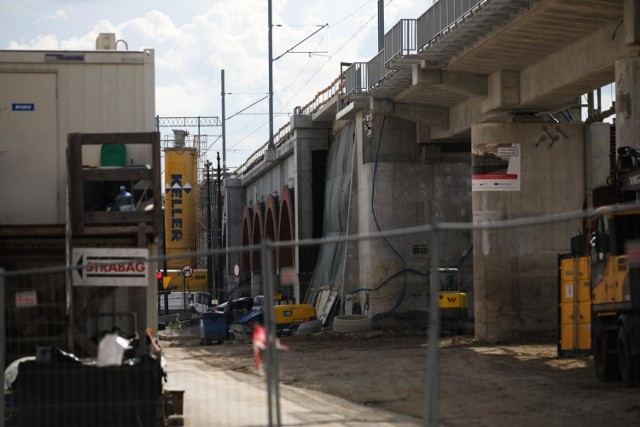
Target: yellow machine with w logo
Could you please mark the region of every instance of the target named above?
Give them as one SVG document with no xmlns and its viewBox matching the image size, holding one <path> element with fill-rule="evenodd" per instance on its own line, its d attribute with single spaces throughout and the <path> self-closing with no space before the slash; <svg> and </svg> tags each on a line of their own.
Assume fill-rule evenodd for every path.
<svg viewBox="0 0 640 427">
<path fill-rule="evenodd" d="M 437 275 L 439 294 L 439 306 L 442 331 L 450 331 L 463 332 L 468 314 L 468 295 L 460 290 L 459 271 L 457 268 L 437 268 Z M 434 270 L 430 270 L 429 279 L 434 280 Z"/>
</svg>

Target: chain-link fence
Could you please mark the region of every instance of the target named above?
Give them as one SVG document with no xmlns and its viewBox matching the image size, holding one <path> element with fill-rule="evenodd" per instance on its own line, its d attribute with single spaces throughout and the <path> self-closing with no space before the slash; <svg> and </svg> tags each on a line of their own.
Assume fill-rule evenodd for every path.
<svg viewBox="0 0 640 427">
<path fill-rule="evenodd" d="M 374 419 L 381 425 L 439 425 L 438 401 L 439 375 L 428 374 L 424 381 L 424 395 L 414 397 L 423 401 L 424 413 L 422 420 L 375 415 L 372 408 L 352 409 L 307 392 L 281 391 L 278 351 L 286 344 L 285 337 L 304 325 L 314 332 L 333 329 L 331 320 L 350 318 L 354 320 L 368 319 L 367 328 L 380 329 L 394 326 L 393 319 L 402 319 L 402 312 L 422 311 L 424 316 L 412 317 L 414 324 L 427 334 L 426 373 L 439 373 L 438 351 L 442 309 L 437 298 L 427 298 L 439 294 L 443 242 L 463 230 L 476 234 L 475 242 L 493 233 L 537 227 L 541 230 L 558 225 L 568 233 L 566 245 L 557 252 L 570 252 L 570 233 L 584 230 L 585 220 L 592 212 L 578 211 L 540 217 L 478 223 L 440 223 L 394 230 L 293 242 L 262 241 L 259 246 L 238 247 L 210 253 L 214 255 L 260 250 L 262 299 L 250 298 L 251 304 L 212 308 L 183 307 L 173 321 L 167 321 L 165 330 L 155 332 L 156 325 L 140 325 L 144 320 L 136 312 L 137 303 L 146 299 L 145 292 L 135 288 L 123 289 L 100 287 L 91 290 L 67 286 L 68 275 L 86 265 L 42 267 L 10 271 L 0 270 L 0 285 L 4 290 L 0 304 L 3 310 L 1 362 L 9 368 L 4 371 L 5 396 L 2 420 L 8 426 L 56 425 L 155 426 L 169 425 L 180 415 L 185 425 L 342 425 Z M 407 236 L 422 241 L 428 250 L 416 255 L 401 274 L 390 274 L 393 278 L 381 286 L 365 284 L 367 303 L 347 308 L 347 296 L 358 294 L 344 282 L 335 283 L 338 297 L 325 321 L 314 320 L 317 314 L 302 317 L 301 323 L 282 321 L 283 311 L 278 308 L 297 306 L 277 302 L 285 285 L 279 281 L 274 258 L 275 248 L 283 246 L 324 246 L 339 243 L 384 245 Z M 215 355 L 215 345 L 245 345 L 247 357 L 245 369 L 227 370 L 207 364 Z M 154 344 L 158 335 L 167 357 L 161 357 Z M 557 273 L 555 264 L 545 276 L 554 284 Z M 146 327 L 153 329 L 147 337 L 137 333 Z M 159 258 L 149 257 L 146 261 L 155 266 Z M 361 258 L 361 269 L 373 268 Z M 309 302 L 316 310 L 320 302 L 318 298 Z M 426 302 L 418 309 L 413 298 Z M 470 282 L 464 292 L 474 293 Z M 261 367 L 253 356 L 264 358 Z M 534 241 L 527 251 L 537 251 Z M 345 333 L 357 333 L 356 329 L 347 328 Z M 361 411 L 371 411 L 367 419 Z M 261 337 L 259 323 L 265 326 Z"/>
</svg>

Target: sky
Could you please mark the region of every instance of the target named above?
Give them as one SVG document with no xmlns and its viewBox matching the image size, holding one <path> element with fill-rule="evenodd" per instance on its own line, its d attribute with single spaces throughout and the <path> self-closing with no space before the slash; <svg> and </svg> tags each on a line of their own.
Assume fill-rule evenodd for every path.
<svg viewBox="0 0 640 427">
<path fill-rule="evenodd" d="M 155 113 L 161 117 L 222 116 L 221 69 L 225 73 L 226 165 L 231 170 L 240 165 L 269 139 L 268 99 L 260 100 L 268 95 L 268 0 L 0 0 L 0 49 L 41 50 L 93 50 L 98 33 L 116 33 L 116 39 L 127 42 L 118 44 L 118 49 L 136 51 L 151 48 L 155 50 Z M 274 110 L 274 132 L 287 122 L 295 107 L 304 105 L 339 76 L 342 62 L 370 61 L 377 52 L 378 0 L 272 0 L 272 55 L 275 59 L 294 47 L 293 51 L 273 62 Z M 433 0 L 385 0 L 385 33 L 402 18 L 418 19 L 431 5 Z M 222 157 L 221 127 L 200 128 L 210 144 L 205 157 L 215 165 L 217 152 Z M 173 132 L 169 128 L 162 128 L 163 139 Z M 185 129 L 193 135 L 198 129 Z"/>
</svg>

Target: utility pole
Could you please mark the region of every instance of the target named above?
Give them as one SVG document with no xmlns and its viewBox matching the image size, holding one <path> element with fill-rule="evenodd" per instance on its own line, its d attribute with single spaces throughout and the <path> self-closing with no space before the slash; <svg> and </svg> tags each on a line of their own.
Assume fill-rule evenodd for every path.
<svg viewBox="0 0 640 427">
<path fill-rule="evenodd" d="M 267 151 L 273 150 L 275 154 L 275 147 L 273 137 L 273 66 L 273 54 L 272 27 L 273 29 L 272 20 L 272 0 L 268 0 L 268 44 L 269 78 L 269 139 Z"/>
<path fill-rule="evenodd" d="M 215 292 L 213 277 L 213 261 L 211 252 L 212 250 L 212 224 L 211 201 L 211 192 L 210 185 L 211 181 L 210 174 L 210 168 L 212 164 L 208 159 L 205 164 L 206 168 L 206 180 L 207 178 L 206 187 L 207 195 L 206 199 L 207 211 L 207 247 L 208 251 L 207 258 L 207 287 L 211 292 L 217 300 Z"/>
<path fill-rule="evenodd" d="M 217 154 L 217 178 L 218 180 L 216 200 L 217 210 L 217 231 L 218 249 L 222 249 L 222 211 L 221 188 L 222 183 L 221 179 L 220 156 L 219 151 Z M 217 288 L 222 296 L 224 293 L 224 257 L 220 250 L 217 259 L 217 272 L 216 276 Z"/>
<path fill-rule="evenodd" d="M 384 49 L 384 0 L 378 0 L 378 52 Z"/>
<path fill-rule="evenodd" d="M 226 125 L 225 102 L 225 72 L 223 68 L 221 71 L 221 89 L 222 127 L 222 156 L 223 162 L 222 173 L 223 179 L 226 178 Z"/>
</svg>

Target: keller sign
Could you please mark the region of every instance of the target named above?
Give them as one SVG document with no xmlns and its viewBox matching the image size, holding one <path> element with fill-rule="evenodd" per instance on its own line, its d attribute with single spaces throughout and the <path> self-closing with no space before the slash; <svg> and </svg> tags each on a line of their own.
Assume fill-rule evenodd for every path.
<svg viewBox="0 0 640 427">
<path fill-rule="evenodd" d="M 74 286 L 111 286 L 134 287 L 145 287 L 149 285 L 148 273 L 149 269 L 148 262 L 148 250 L 137 248 L 73 248 L 72 253 L 72 261 L 74 267 L 72 271 L 72 282 Z"/>
</svg>

